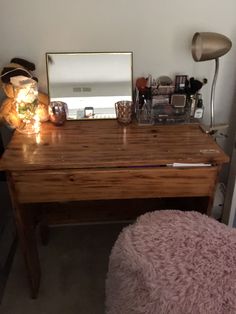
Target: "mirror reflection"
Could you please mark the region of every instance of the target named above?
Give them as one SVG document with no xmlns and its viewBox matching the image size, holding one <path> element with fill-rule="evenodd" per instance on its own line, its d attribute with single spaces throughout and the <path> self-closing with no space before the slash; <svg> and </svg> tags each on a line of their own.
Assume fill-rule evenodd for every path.
<svg viewBox="0 0 236 314">
<path fill-rule="evenodd" d="M 47 53 L 46 55 L 48 86 L 50 101 L 62 101 L 66 103 L 68 107 L 68 119 L 111 119 L 116 118 L 115 107 L 115 103 L 122 100 L 127 100 L 132 101 L 132 52 L 110 52 L 94 53 Z"/>
</svg>

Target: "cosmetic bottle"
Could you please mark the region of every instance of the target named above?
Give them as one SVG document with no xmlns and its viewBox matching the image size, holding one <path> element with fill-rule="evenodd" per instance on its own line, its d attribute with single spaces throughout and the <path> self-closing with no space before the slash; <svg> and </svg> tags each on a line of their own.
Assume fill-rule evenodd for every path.
<svg viewBox="0 0 236 314">
<path fill-rule="evenodd" d="M 194 118 L 199 119 L 200 119 L 204 116 L 203 115 L 204 110 L 203 103 L 201 96 L 199 94 L 197 103 L 196 108 L 194 114 Z"/>
<path fill-rule="evenodd" d="M 190 113 L 190 117 L 193 118 L 194 116 L 196 105 L 196 99 L 195 95 L 190 95 L 189 101 Z"/>
</svg>

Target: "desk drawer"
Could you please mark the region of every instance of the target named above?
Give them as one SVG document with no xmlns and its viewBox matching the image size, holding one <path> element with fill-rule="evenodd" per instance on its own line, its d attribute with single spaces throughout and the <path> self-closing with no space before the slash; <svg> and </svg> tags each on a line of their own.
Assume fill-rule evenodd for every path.
<svg viewBox="0 0 236 314">
<path fill-rule="evenodd" d="M 43 171 L 13 172 L 12 175 L 16 194 L 20 203 L 49 202 L 61 202 L 83 200 L 116 199 L 143 198 L 168 197 L 208 196 L 211 196 L 214 190 L 218 172 L 218 167 L 180 169 L 164 167 L 156 168 L 145 168 L 98 170 L 79 170 Z"/>
</svg>

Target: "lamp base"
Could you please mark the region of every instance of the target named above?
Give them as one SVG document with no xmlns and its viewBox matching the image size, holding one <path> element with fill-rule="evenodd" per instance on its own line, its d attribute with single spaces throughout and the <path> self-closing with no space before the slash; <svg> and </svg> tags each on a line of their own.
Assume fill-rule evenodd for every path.
<svg viewBox="0 0 236 314">
<path fill-rule="evenodd" d="M 208 134 L 212 135 L 218 132 L 218 131 L 227 129 L 230 126 L 227 124 L 217 124 L 219 125 L 215 125 L 211 127 L 210 126 L 200 125 L 200 126 L 204 133 L 208 133 Z"/>
</svg>

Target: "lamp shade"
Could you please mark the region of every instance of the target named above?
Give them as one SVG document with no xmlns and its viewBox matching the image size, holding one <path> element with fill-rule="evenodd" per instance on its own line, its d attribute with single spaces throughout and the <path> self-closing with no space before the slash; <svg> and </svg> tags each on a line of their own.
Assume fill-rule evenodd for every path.
<svg viewBox="0 0 236 314">
<path fill-rule="evenodd" d="M 197 61 L 205 61 L 219 58 L 220 57 L 227 53 L 230 49 L 232 45 L 232 43 L 229 38 L 221 34 L 210 32 L 198 32 L 194 34 L 192 42 L 192 55 L 194 60 Z"/>
</svg>

